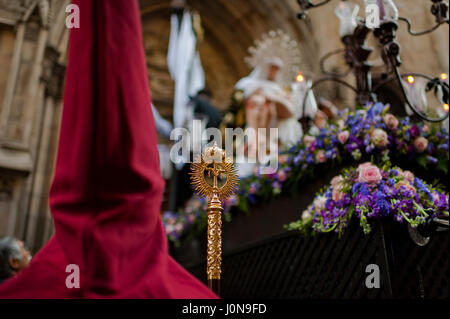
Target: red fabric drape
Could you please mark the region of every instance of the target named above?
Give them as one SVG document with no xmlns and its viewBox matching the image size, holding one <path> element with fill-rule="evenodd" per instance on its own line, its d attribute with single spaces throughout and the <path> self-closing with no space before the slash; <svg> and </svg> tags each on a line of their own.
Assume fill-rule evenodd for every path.
<svg viewBox="0 0 450 319">
<path fill-rule="evenodd" d="M 168 248 L 159 212 L 164 184 L 160 173 L 155 131 L 150 103 L 150 97 L 143 49 L 140 16 L 136 0 L 76 0 L 80 10 L 80 29 L 71 29 L 64 101 L 64 107 L 55 175 L 50 194 L 50 203 L 55 225 L 55 234 L 46 246 L 36 255 L 29 268 L 0 286 L 0 298 L 63 298 L 74 297 L 93 298 L 97 297 L 126 298 L 217 298 L 212 292 L 175 262 L 168 254 Z M 66 287 L 66 268 L 67 264 L 77 264 L 80 268 L 80 289 Z"/>
</svg>

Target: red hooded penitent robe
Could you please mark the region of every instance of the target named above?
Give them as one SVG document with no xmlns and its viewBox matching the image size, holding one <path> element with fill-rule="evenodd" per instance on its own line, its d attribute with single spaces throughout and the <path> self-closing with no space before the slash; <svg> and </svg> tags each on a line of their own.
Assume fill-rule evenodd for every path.
<svg viewBox="0 0 450 319">
<path fill-rule="evenodd" d="M 160 217 L 160 207 L 164 183 L 160 173 L 159 162 L 143 46 L 140 17 L 137 0 L 76 0 L 80 14 L 80 28 L 71 29 L 69 45 L 68 64 L 65 83 L 64 106 L 55 174 L 50 193 L 50 204 L 55 226 L 55 235 L 35 257 L 28 268 L 0 286 L 0 298 L 217 298 L 210 290 L 186 271 L 169 256 L 167 243 Z M 66 268 L 68 264 L 77 264 L 80 270 L 80 288 L 68 288 Z"/>
</svg>

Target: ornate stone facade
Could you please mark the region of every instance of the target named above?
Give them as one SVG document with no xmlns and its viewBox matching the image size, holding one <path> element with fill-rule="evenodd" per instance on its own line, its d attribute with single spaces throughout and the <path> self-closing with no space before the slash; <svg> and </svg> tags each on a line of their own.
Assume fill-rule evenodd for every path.
<svg viewBox="0 0 450 319">
<path fill-rule="evenodd" d="M 68 30 L 65 27 L 65 7 L 70 1 L 38 0 L 24 0 L 20 1 L 2 0 L 0 4 L 0 64 L 2 72 L 0 78 L 0 234 L 14 235 L 24 240 L 34 250 L 38 249 L 51 235 L 52 230 L 47 198 L 54 162 L 60 114 Z"/>
<path fill-rule="evenodd" d="M 62 97 L 68 35 L 68 30 L 65 26 L 67 0 L 0 0 L 0 234 L 11 234 L 23 239 L 34 250 L 39 249 L 48 239 L 52 233 L 52 226 L 48 203 L 48 192 L 51 182 L 56 153 L 62 102 Z M 207 84 L 213 92 L 215 102 L 222 110 L 227 107 L 234 84 L 250 71 L 244 62 L 248 47 L 262 34 L 272 29 L 281 29 L 292 35 L 299 43 L 302 55 L 302 68 L 306 74 L 319 74 L 319 58 L 329 51 L 342 47 L 338 34 L 338 20 L 334 15 L 334 5 L 330 4 L 310 11 L 308 20 L 298 21 L 295 14 L 299 11 L 296 0 L 187 0 L 188 5 L 200 13 L 205 33 L 204 40 L 199 45 L 203 66 L 206 72 Z M 163 116 L 171 121 L 174 84 L 167 70 L 166 59 L 170 27 L 170 0 L 140 0 L 148 72 L 153 100 Z M 403 71 L 425 72 L 435 76 L 448 71 L 448 26 L 443 26 L 433 34 L 420 37 L 412 37 L 407 34 L 405 26 L 400 23 L 398 38 L 402 47 Z M 401 15 L 412 19 L 414 30 L 423 30 L 434 24 L 434 17 L 430 14 L 431 0 L 396 0 Z M 334 85 L 325 85 L 319 88 L 319 94 L 330 99 L 350 102 L 354 99 L 346 90 Z M 384 70 L 381 60 L 375 53 L 371 58 L 375 63 L 374 71 L 375 76 Z M 332 61 L 344 69 L 343 58 Z M 377 47 L 376 41 L 370 39 L 371 46 Z M 359 3 L 363 8 L 363 0 L 353 0 Z"/>
</svg>

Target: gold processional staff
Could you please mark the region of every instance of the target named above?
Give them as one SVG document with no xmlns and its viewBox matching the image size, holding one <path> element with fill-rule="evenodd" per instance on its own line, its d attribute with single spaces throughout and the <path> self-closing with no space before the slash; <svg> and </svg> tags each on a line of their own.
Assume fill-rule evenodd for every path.
<svg viewBox="0 0 450 319">
<path fill-rule="evenodd" d="M 221 201 L 233 195 L 238 183 L 238 177 L 232 159 L 226 157 L 225 151 L 219 148 L 215 142 L 212 147 L 207 147 L 203 153 L 191 164 L 191 180 L 196 191 L 200 196 L 209 198 L 207 212 L 208 218 L 207 241 L 207 271 L 208 287 L 218 295 L 220 294 L 221 267 L 222 253 L 222 214 L 223 210 Z M 207 181 L 212 178 L 212 183 Z"/>
</svg>

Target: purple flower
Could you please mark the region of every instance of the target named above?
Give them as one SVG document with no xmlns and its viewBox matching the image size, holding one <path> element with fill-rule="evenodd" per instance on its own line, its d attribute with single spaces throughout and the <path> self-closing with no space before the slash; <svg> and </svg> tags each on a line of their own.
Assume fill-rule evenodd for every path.
<svg viewBox="0 0 450 319">
<path fill-rule="evenodd" d="M 322 139 L 318 138 L 316 138 L 316 141 L 315 146 L 318 148 L 323 148 L 324 146 L 324 141 Z"/>
<path fill-rule="evenodd" d="M 435 200 L 435 204 L 438 210 L 442 212 L 444 211 L 448 212 L 449 208 L 448 196 L 447 196 L 444 194 L 440 194 L 438 195 L 437 196 L 437 200 Z"/>
<path fill-rule="evenodd" d="M 358 144 L 353 142 L 354 143 L 350 143 L 346 145 L 346 148 L 349 153 L 351 153 L 355 150 L 358 149 Z"/>
<path fill-rule="evenodd" d="M 369 154 L 375 149 L 375 146 L 373 145 L 367 145 L 365 149 L 366 153 L 370 153 Z"/>
<path fill-rule="evenodd" d="M 405 134 L 405 140 L 408 141 L 411 139 L 411 135 L 409 131 L 406 131 Z"/>
<path fill-rule="evenodd" d="M 280 182 L 279 181 L 275 181 L 272 183 L 272 187 L 275 189 L 281 189 L 282 186 Z"/>
<path fill-rule="evenodd" d="M 413 124 L 410 129 L 409 132 L 410 132 L 410 136 L 413 138 L 417 137 L 420 133 L 420 132 L 419 128 L 415 125 Z"/>
<path fill-rule="evenodd" d="M 371 192 L 367 184 L 368 183 L 362 183 L 360 189 L 360 194 L 366 196 L 370 194 Z"/>
<path fill-rule="evenodd" d="M 427 162 L 431 164 L 433 164 L 433 165 L 438 163 L 438 159 L 434 157 L 430 156 L 427 156 Z"/>
<path fill-rule="evenodd" d="M 386 216 L 388 215 L 390 211 L 390 207 L 388 203 L 385 199 L 381 198 L 378 198 L 375 203 L 374 208 L 374 212 L 382 216 Z"/>
<path fill-rule="evenodd" d="M 405 117 L 402 121 L 401 119 L 401 125 L 404 126 L 408 126 L 410 123 L 410 119 L 409 117 Z"/>
<path fill-rule="evenodd" d="M 435 147 L 434 148 L 434 143 L 430 142 L 429 141 L 427 149 L 429 153 L 432 153 L 433 152 Z"/>
<path fill-rule="evenodd" d="M 384 105 L 381 103 L 376 103 L 368 110 L 367 114 L 369 118 L 369 119 L 373 119 L 374 117 L 379 116 L 384 109 L 385 109 L 385 105 Z"/>
<path fill-rule="evenodd" d="M 389 172 L 389 174 L 396 176 L 398 176 L 398 171 L 393 169 L 390 169 Z"/>
<path fill-rule="evenodd" d="M 361 186 L 361 183 L 355 183 L 352 187 L 352 193 L 353 195 L 359 191 Z"/>
<path fill-rule="evenodd" d="M 249 194 L 247 197 L 249 201 L 252 205 L 256 204 L 256 199 L 254 195 L 253 194 Z"/>
<path fill-rule="evenodd" d="M 256 183 L 252 183 L 250 184 L 250 188 L 249 190 L 250 194 L 256 194 L 259 190 L 259 185 Z"/>
<path fill-rule="evenodd" d="M 444 150 L 444 151 L 448 152 L 449 148 L 448 142 L 447 144 L 442 144 L 438 146 L 438 149 Z"/>
<path fill-rule="evenodd" d="M 293 162 L 295 166 L 296 164 L 296 166 L 300 163 L 302 162 L 303 158 L 302 156 L 298 155 L 294 158 Z"/>
<path fill-rule="evenodd" d="M 334 149 L 330 149 L 325 152 L 325 156 L 329 159 L 331 159 L 336 158 L 337 154 L 336 150 L 333 148 Z"/>
<path fill-rule="evenodd" d="M 416 177 L 414 179 L 414 184 L 417 189 L 422 192 L 426 194 L 429 198 L 432 203 L 433 201 L 433 196 L 429 189 L 423 181 Z"/>
</svg>

